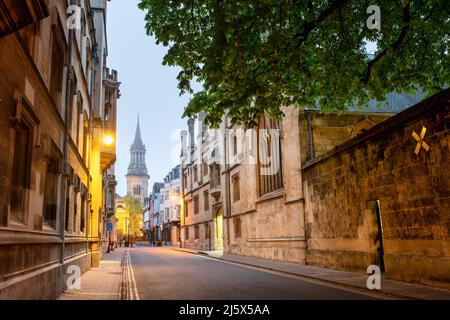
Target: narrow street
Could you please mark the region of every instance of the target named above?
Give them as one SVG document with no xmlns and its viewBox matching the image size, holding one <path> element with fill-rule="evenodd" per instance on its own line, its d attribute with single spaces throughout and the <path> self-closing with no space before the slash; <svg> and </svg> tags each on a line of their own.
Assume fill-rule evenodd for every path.
<svg viewBox="0 0 450 320">
<path fill-rule="evenodd" d="M 139 247 L 130 250 L 130 256 L 138 293 L 141 300 L 266 300 L 286 300 L 329 299 L 336 300 L 343 299 L 374 299 L 374 296 L 343 288 L 301 280 L 295 277 L 225 262 L 206 257 L 177 251 L 166 248 Z"/>
</svg>

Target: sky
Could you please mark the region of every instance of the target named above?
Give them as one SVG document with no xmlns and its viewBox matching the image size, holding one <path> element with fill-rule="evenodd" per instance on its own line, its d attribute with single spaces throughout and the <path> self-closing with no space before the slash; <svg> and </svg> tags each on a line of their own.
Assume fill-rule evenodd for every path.
<svg viewBox="0 0 450 320">
<path fill-rule="evenodd" d="M 161 65 L 167 48 L 155 45 L 155 40 L 146 35 L 145 28 L 144 12 L 137 8 L 138 0 L 114 0 L 109 3 L 107 24 L 109 53 L 108 64 L 110 68 L 118 70 L 121 84 L 121 97 L 118 102 L 117 159 L 115 170 L 116 177 L 118 181 L 117 194 L 126 195 L 126 174 L 130 158 L 129 150 L 134 138 L 138 115 L 140 119 L 142 138 L 147 150 L 146 163 L 151 178 L 149 186 L 150 190 L 154 183 L 162 181 L 172 168 L 179 164 L 179 131 L 187 128 L 187 120 L 182 118 L 183 111 L 190 98 L 189 96 L 179 96 L 177 76 L 180 69 Z"/>
</svg>

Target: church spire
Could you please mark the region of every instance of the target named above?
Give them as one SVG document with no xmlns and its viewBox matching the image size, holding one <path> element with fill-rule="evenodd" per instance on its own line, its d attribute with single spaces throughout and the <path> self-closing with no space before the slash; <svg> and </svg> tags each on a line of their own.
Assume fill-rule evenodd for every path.
<svg viewBox="0 0 450 320">
<path fill-rule="evenodd" d="M 141 134 L 140 123 L 140 119 L 138 115 L 138 118 L 134 142 L 132 143 L 130 151 L 130 158 L 131 160 L 129 165 L 128 170 L 127 176 L 134 176 L 147 177 L 148 173 L 145 162 L 146 154 L 146 149 L 143 143 Z"/>
<path fill-rule="evenodd" d="M 142 138 L 141 135 L 140 122 L 140 118 L 138 113 L 138 118 L 136 130 L 134 142 L 134 147 L 138 147 L 143 146 Z"/>
</svg>

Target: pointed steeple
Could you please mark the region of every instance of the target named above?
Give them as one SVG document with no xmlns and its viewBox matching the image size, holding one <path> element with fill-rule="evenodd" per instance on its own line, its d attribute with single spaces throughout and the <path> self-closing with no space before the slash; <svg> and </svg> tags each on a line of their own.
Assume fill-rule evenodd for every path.
<svg viewBox="0 0 450 320">
<path fill-rule="evenodd" d="M 138 114 L 138 118 L 136 130 L 135 137 L 133 145 L 135 147 L 139 147 L 143 146 L 143 144 L 141 135 L 140 122 L 140 118 Z"/>
<path fill-rule="evenodd" d="M 136 176 L 147 177 L 148 173 L 145 162 L 146 154 L 146 149 L 143 143 L 141 134 L 140 123 L 140 119 L 138 114 L 137 124 L 134 142 L 131 146 L 130 153 L 130 158 L 131 160 L 129 165 L 128 170 L 127 176 Z"/>
</svg>

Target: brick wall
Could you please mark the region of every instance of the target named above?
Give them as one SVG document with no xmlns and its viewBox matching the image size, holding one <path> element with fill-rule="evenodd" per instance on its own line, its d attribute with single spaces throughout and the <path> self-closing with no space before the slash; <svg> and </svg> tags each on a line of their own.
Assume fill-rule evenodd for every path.
<svg viewBox="0 0 450 320">
<path fill-rule="evenodd" d="M 307 263 L 331 268 L 364 271 L 369 265 L 377 263 L 377 247 L 376 243 L 377 227 L 374 204 L 378 200 L 383 228 L 384 261 L 387 277 L 450 288 L 450 139 L 449 90 L 446 90 L 374 127 L 364 134 L 341 145 L 315 160 L 308 162 L 303 166 L 307 235 L 308 240 Z M 413 131 L 419 134 L 424 126 L 428 129 L 425 140 L 430 146 L 429 153 L 422 149 L 418 155 L 414 153 L 417 143 L 412 136 Z"/>
</svg>

